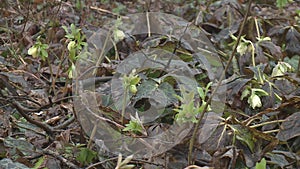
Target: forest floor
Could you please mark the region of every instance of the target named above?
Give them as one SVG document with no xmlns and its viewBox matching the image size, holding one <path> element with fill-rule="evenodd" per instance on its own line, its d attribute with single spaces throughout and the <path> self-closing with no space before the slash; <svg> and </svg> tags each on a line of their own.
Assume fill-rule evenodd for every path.
<svg viewBox="0 0 300 169">
<path fill-rule="evenodd" d="M 50 169 L 67 168 L 110 168 L 123 169 L 128 168 L 213 169 L 236 168 L 274 169 L 284 168 L 291 169 L 300 168 L 300 1 L 272 0 L 253 1 L 235 0 L 188 1 L 178 0 L 123 1 L 111 0 L 48 0 L 3 0 L 0 6 L 0 168 L 8 169 L 19 168 L 46 168 Z"/>
</svg>

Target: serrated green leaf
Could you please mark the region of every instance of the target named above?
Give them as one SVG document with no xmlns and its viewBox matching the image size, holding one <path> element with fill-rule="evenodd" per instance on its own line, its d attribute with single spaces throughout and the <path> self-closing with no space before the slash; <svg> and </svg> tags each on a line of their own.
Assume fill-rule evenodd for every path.
<svg viewBox="0 0 300 169">
<path fill-rule="evenodd" d="M 261 161 L 256 163 L 255 169 L 266 169 L 266 161 L 264 157 L 262 160 L 261 158 Z"/>
<path fill-rule="evenodd" d="M 143 125 L 140 119 L 139 118 L 137 113 L 136 114 L 136 115 L 135 119 L 132 115 L 131 118 L 131 119 L 128 124 L 125 124 L 126 127 L 121 131 L 128 131 L 132 132 L 136 134 L 142 134 L 147 135 L 147 134 Z"/>
<path fill-rule="evenodd" d="M 90 148 L 80 148 L 80 151 L 76 158 L 76 160 L 77 160 L 84 165 L 87 164 L 91 163 L 93 159 L 97 156 L 97 152 L 94 151 L 89 149 Z"/>
</svg>

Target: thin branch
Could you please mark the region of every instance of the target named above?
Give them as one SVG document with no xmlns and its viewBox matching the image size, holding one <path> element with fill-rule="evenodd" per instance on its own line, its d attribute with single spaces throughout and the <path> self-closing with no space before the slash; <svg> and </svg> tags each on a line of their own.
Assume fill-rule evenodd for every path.
<svg viewBox="0 0 300 169">
<path fill-rule="evenodd" d="M 37 121 L 30 117 L 27 113 L 28 113 L 28 109 L 24 107 L 18 102 L 14 100 L 11 103 L 24 118 L 30 123 L 34 124 L 39 127 L 45 130 L 47 133 L 52 134 L 54 130 L 54 128 L 47 124 L 39 121 Z"/>
<path fill-rule="evenodd" d="M 118 158 L 119 157 L 115 157 L 111 158 L 98 162 L 91 165 L 86 168 L 87 169 L 91 169 L 95 167 L 110 161 L 117 160 Z"/>
<path fill-rule="evenodd" d="M 69 118 L 69 119 L 58 125 L 52 128 L 56 129 L 54 130 L 65 128 L 66 127 L 75 121 L 75 117 L 73 114 L 73 116 Z"/>
<path fill-rule="evenodd" d="M 197 133 L 204 115 L 207 111 L 208 105 L 211 103 L 212 99 L 216 93 L 221 84 L 223 79 L 225 78 L 225 74 L 229 68 L 233 58 L 234 58 L 238 44 L 239 44 L 242 34 L 247 18 L 251 8 L 252 0 L 249 0 L 248 7 L 242 23 L 240 29 L 238 36 L 237 41 L 232 52 L 227 64 L 220 78 L 216 87 L 213 91 L 207 102 L 204 107 L 203 111 L 201 113 L 197 123 L 194 129 L 192 136 L 190 140 L 188 158 L 188 164 L 192 165 L 192 154 L 196 136 Z"/>
<path fill-rule="evenodd" d="M 180 37 L 178 41 L 179 42 L 177 42 L 172 54 L 174 55 L 171 55 L 170 59 L 168 61 L 167 65 L 164 69 L 164 70 L 168 69 L 173 58 L 178 48 L 179 49 L 181 46 L 182 39 L 187 30 L 187 28 L 191 25 L 187 24 L 182 35 Z"/>
</svg>

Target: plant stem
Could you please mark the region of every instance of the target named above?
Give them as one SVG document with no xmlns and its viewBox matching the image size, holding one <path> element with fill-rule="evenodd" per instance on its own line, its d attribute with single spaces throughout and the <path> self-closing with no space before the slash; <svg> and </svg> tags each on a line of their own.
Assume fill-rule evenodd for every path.
<svg viewBox="0 0 300 169">
<path fill-rule="evenodd" d="M 91 149 L 92 141 L 94 139 L 97 129 L 97 127 L 99 120 L 98 118 L 94 124 L 94 126 L 91 133 L 87 146 L 88 149 Z"/>
<path fill-rule="evenodd" d="M 269 121 L 261 123 L 254 125 L 248 127 L 252 128 L 255 128 L 270 124 L 278 123 L 286 121 L 287 120 L 276 120 L 274 121 Z"/>
<path fill-rule="evenodd" d="M 219 79 L 218 83 L 216 87 L 213 91 L 207 102 L 204 106 L 204 108 L 200 115 L 200 116 L 196 125 L 193 132 L 192 136 L 190 140 L 188 158 L 188 164 L 192 165 L 192 156 L 195 139 L 200 125 L 205 113 L 207 110 L 209 104 L 211 103 L 212 99 L 216 93 L 222 82 L 225 76 L 225 74 L 229 68 L 230 64 L 232 61 L 235 55 L 237 47 L 240 41 L 245 24 L 248 16 L 248 14 L 251 8 L 252 0 L 249 0 L 248 7 L 242 23 L 240 29 L 237 40 L 237 43 L 235 44 L 233 52 L 232 52 L 230 57 L 223 72 L 222 73 L 221 77 Z"/>
<path fill-rule="evenodd" d="M 45 58 L 47 59 L 47 62 L 49 67 L 50 73 L 52 84 L 51 83 L 52 90 L 55 94 L 55 84 L 53 72 L 52 65 L 51 65 L 49 57 Z M 51 89 L 50 87 L 50 91 L 51 93 Z"/>
<path fill-rule="evenodd" d="M 65 50 L 66 52 L 66 47 L 64 44 L 63 49 L 63 51 L 60 57 L 60 61 L 58 65 L 58 69 L 56 74 L 54 78 L 52 80 L 52 86 L 55 86 L 56 80 L 57 80 L 59 75 L 62 68 L 62 64 L 64 60 Z M 67 87 L 67 82 L 66 85 Z"/>
<path fill-rule="evenodd" d="M 122 109 L 121 116 L 122 114 L 121 118 L 121 122 L 123 125 L 124 121 L 124 118 L 126 106 L 127 94 L 127 92 L 129 88 L 129 86 L 127 85 L 124 90 L 124 95 L 122 103 Z"/>
<path fill-rule="evenodd" d="M 260 40 L 261 37 L 258 25 L 257 18 L 258 17 L 254 17 L 255 25 L 257 33 L 257 36 Z"/>
<path fill-rule="evenodd" d="M 253 67 L 255 67 L 256 66 L 255 61 L 255 48 L 254 44 L 250 41 L 251 46 L 252 48 L 251 52 L 252 60 Z"/>
<path fill-rule="evenodd" d="M 300 58 L 299 56 L 298 65 L 297 72 L 297 76 L 300 77 Z"/>
<path fill-rule="evenodd" d="M 111 35 L 112 29 L 111 27 L 108 31 L 106 38 L 104 42 L 103 47 L 101 51 L 100 55 L 96 63 L 96 67 L 97 67 L 101 64 L 101 60 L 102 61 L 104 57 L 104 53 L 108 44 L 107 44 Z M 97 71 L 97 70 L 96 68 L 93 72 L 93 75 L 96 75 Z"/>
</svg>

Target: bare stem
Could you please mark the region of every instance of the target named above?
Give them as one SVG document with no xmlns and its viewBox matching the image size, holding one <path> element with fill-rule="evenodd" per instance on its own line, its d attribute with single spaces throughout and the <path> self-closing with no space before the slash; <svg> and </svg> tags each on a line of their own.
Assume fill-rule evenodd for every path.
<svg viewBox="0 0 300 169">
<path fill-rule="evenodd" d="M 126 107 L 127 93 L 127 92 L 129 88 L 127 85 L 124 90 L 124 95 L 122 105 L 122 110 L 121 115 L 122 113 L 121 120 L 122 125 L 124 122 L 125 111 Z"/>
</svg>

